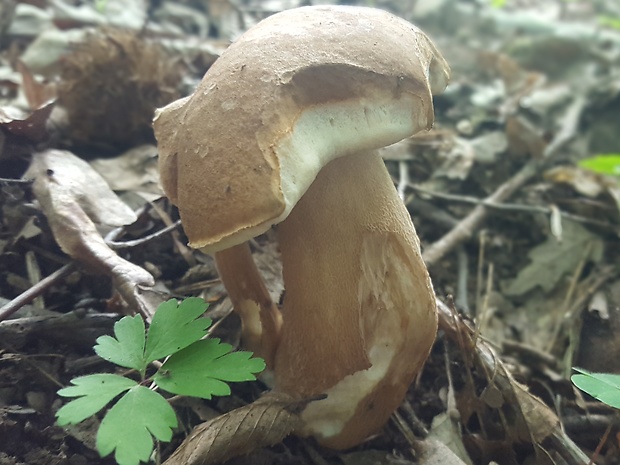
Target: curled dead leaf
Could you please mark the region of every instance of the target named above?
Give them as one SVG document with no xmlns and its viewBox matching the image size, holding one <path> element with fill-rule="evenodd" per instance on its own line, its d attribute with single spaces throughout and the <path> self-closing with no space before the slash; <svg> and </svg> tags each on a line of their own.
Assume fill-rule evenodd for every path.
<svg viewBox="0 0 620 465">
<path fill-rule="evenodd" d="M 54 106 L 54 102 L 50 102 L 38 108 L 28 115 L 24 114 L 20 111 L 13 108 L 7 107 L 0 108 L 0 129 L 5 133 L 7 137 L 12 137 L 26 142 L 35 143 L 41 142 L 47 139 L 49 135 L 46 125 Z"/>
<path fill-rule="evenodd" d="M 79 207 L 94 223 L 116 227 L 133 223 L 136 219 L 135 213 L 122 201 L 112 191 L 104 179 L 87 163 L 70 152 L 58 150 L 48 150 L 35 155 L 29 168 L 23 177 L 35 179 L 35 194 L 43 192 L 44 186 L 57 201 L 71 200 L 77 203 Z M 60 196 L 66 196 L 62 200 Z"/>
<path fill-rule="evenodd" d="M 272 392 L 265 395 L 251 404 L 234 410 L 197 426 L 190 435 L 163 465 L 207 465 L 220 463 L 234 457 L 248 454 L 259 448 L 279 443 L 292 432 L 301 425 L 301 420 L 299 415 L 308 402 L 298 400 L 281 393 Z"/>
<path fill-rule="evenodd" d="M 84 162 L 69 152 L 49 150 L 35 156 L 25 176 L 34 178 L 33 192 L 47 218 L 54 237 L 62 250 L 92 272 L 111 276 L 118 291 L 128 303 L 145 315 L 151 315 L 156 308 L 142 297 L 143 290 L 154 285 L 154 277 L 141 267 L 123 259 L 110 249 L 99 233 L 92 219 L 105 223 L 122 224 L 133 217 L 133 212 L 120 201 L 101 178 Z"/>
</svg>

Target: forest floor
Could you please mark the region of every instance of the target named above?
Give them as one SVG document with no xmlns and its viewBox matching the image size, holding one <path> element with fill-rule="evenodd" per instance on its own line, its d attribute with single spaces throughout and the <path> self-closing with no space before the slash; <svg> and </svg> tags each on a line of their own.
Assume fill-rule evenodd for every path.
<svg viewBox="0 0 620 465">
<path fill-rule="evenodd" d="M 620 230 L 620 4 L 613 1 L 442 0 L 436 1 L 360 0 L 408 19 L 428 33 L 453 68 L 450 87 L 435 99 L 435 128 L 381 150 L 382 155 L 415 224 L 439 303 L 439 332 L 426 366 L 383 431 L 352 450 L 337 452 L 322 448 L 312 440 L 293 437 L 229 461 L 235 464 L 503 464 L 619 464 L 620 434 L 617 410 L 584 394 L 570 382 L 575 367 L 599 373 L 620 373 L 620 277 L 618 234 Z M 114 464 L 113 457 L 100 458 L 95 445 L 99 417 L 68 427 L 57 426 L 55 414 L 64 402 L 56 393 L 76 376 L 113 370 L 112 365 L 95 355 L 93 346 L 124 314 L 149 314 L 167 298 L 203 297 L 210 305 L 206 315 L 218 323 L 214 335 L 238 347 L 240 325 L 211 257 L 189 248 L 175 207 L 163 196 L 157 166 L 157 148 L 151 127 L 154 109 L 191 93 L 205 72 L 231 41 L 262 18 L 282 10 L 314 2 L 242 0 L 117 0 L 76 2 L 69 0 L 5 0 L 0 6 L 0 465 Z M 174 403 L 181 426 L 170 443 L 159 443 L 154 461 L 165 461 L 196 424 L 256 400 L 267 387 L 259 381 L 234 385 L 232 396 L 197 402 L 186 398 Z M 268 233 L 252 242 L 253 254 L 274 302 L 284 291 L 277 247 Z M 619 397 L 619 383 L 609 382 L 610 398 Z"/>
</svg>

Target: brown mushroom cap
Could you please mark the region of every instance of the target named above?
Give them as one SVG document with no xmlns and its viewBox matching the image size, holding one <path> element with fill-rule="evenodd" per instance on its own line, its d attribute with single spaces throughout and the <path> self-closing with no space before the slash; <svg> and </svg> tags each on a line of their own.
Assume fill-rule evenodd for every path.
<svg viewBox="0 0 620 465">
<path fill-rule="evenodd" d="M 395 142 L 433 125 L 432 93 L 444 90 L 450 69 L 427 37 L 411 24 L 384 11 L 360 7 L 322 6 L 288 10 L 264 20 L 244 34 L 212 66 L 194 94 L 159 111 L 154 124 L 160 149 L 162 183 L 171 200 L 178 205 L 191 246 L 215 253 L 222 279 L 244 321 L 245 340 L 267 360 L 275 375 L 275 390 L 305 399 L 327 394 L 325 399 L 311 402 L 302 414 L 303 424 L 295 433 L 316 436 L 323 444 L 337 448 L 351 447 L 382 427 L 401 401 L 428 354 L 437 328 L 434 292 L 420 252 L 418 239 L 407 211 L 398 196 L 384 164 L 375 149 Z M 248 245 L 233 247 L 277 224 L 286 293 L 281 313 L 270 299 L 252 263 Z"/>
<path fill-rule="evenodd" d="M 431 126 L 433 121 L 431 93 L 443 90 L 448 81 L 449 67 L 427 37 L 413 25 L 385 11 L 361 7 L 323 6 L 292 9 L 273 15 L 252 28 L 226 50 L 210 69 L 193 95 L 169 105 L 158 112 L 154 124 L 160 149 L 162 182 L 168 196 L 179 207 L 183 224 L 192 246 L 211 253 L 251 239 L 287 217 L 295 204 L 313 182 L 321 168 L 333 158 L 363 150 L 383 147 Z"/>
</svg>

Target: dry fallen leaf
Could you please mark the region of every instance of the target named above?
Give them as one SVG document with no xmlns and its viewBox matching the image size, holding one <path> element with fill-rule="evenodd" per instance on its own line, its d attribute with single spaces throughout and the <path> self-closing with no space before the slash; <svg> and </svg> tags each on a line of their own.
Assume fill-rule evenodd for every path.
<svg viewBox="0 0 620 465">
<path fill-rule="evenodd" d="M 446 445 L 439 441 L 428 438 L 426 440 L 416 443 L 415 448 L 418 455 L 418 463 L 421 465 L 464 465 L 470 461 L 466 462 L 462 460 Z"/>
<path fill-rule="evenodd" d="M 197 426 L 190 435 L 163 465 L 207 465 L 221 463 L 233 457 L 248 454 L 259 448 L 279 443 L 302 423 L 299 414 L 307 404 L 307 401 L 299 401 L 280 393 L 268 393 L 251 404 L 234 410 Z"/>
<path fill-rule="evenodd" d="M 159 173 L 157 165 L 157 159 L 158 153 L 155 145 L 141 145 L 131 149 L 120 155 L 112 158 L 101 158 L 92 160 L 90 164 L 107 182 L 114 191 L 125 191 L 137 193 L 147 200 L 153 201 L 163 196 L 163 192 L 159 184 Z"/>
<path fill-rule="evenodd" d="M 55 104 L 51 101 L 29 114 L 22 113 L 22 111 L 12 107 L 0 107 L 0 127 L 5 133 L 7 137 L 18 138 L 26 142 L 35 143 L 41 142 L 47 139 L 49 135 L 46 126 L 47 121 Z"/>
<path fill-rule="evenodd" d="M 55 84 L 45 84 L 37 81 L 31 71 L 23 62 L 18 60 L 16 66 L 22 77 L 22 87 L 30 109 L 34 110 L 42 107 L 55 100 L 56 96 L 56 88 Z"/>
<path fill-rule="evenodd" d="M 48 150 L 34 156 L 31 165 L 25 174 L 24 178 L 35 178 L 35 184 L 41 185 L 46 179 L 56 194 L 63 192 L 81 208 L 84 212 L 94 223 L 116 227 L 130 224 L 137 220 L 134 212 L 112 192 L 105 180 L 87 163 L 70 152 L 58 150 Z"/>
<path fill-rule="evenodd" d="M 53 234 L 62 250 L 90 271 L 111 276 L 118 291 L 128 303 L 145 315 L 152 315 L 155 309 L 152 303 L 147 302 L 142 295 L 144 289 L 152 287 L 155 283 L 152 275 L 142 268 L 118 256 L 113 250 L 109 248 L 99 233 L 93 221 L 115 225 L 122 225 L 134 218 L 134 214 L 109 189 L 105 181 L 84 162 L 69 152 L 54 150 L 49 150 L 35 155 L 25 177 L 34 178 L 33 191 L 47 218 Z"/>
<path fill-rule="evenodd" d="M 505 294 L 509 296 L 520 296 L 539 286 L 546 292 L 552 291 L 562 278 L 575 270 L 581 260 L 586 259 L 595 263 L 599 263 L 604 254 L 604 244 L 601 238 L 575 222 L 569 221 L 563 221 L 562 241 L 561 242 L 550 236 L 545 242 L 538 245 L 528 252 L 528 256 L 531 260 L 530 264 L 521 269 L 515 279 L 509 282 L 504 290 Z"/>
</svg>

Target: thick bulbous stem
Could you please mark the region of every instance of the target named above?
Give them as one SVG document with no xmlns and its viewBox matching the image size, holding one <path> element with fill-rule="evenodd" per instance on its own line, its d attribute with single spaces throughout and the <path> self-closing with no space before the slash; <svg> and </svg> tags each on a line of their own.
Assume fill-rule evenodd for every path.
<svg viewBox="0 0 620 465">
<path fill-rule="evenodd" d="M 434 294 L 426 268 L 421 258 L 418 239 L 408 213 L 398 196 L 382 160 L 376 152 L 347 155 L 326 165 L 287 219 L 276 228 L 281 249 L 286 294 L 282 308 L 283 325 L 275 362 L 276 390 L 306 398 L 327 393 L 327 399 L 310 403 L 303 414 L 306 426 L 298 434 L 315 436 L 325 445 L 336 448 L 346 448 L 355 445 L 382 427 L 404 398 L 408 387 L 425 362 L 435 337 L 437 324 Z"/>
</svg>

